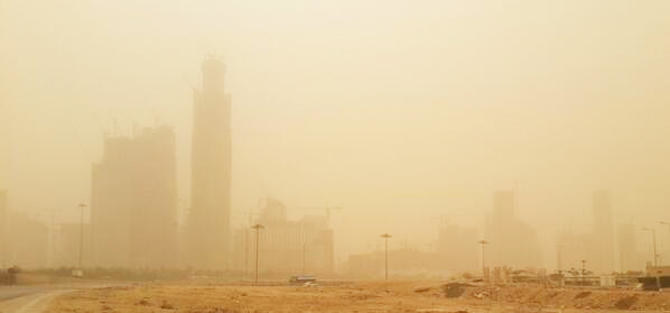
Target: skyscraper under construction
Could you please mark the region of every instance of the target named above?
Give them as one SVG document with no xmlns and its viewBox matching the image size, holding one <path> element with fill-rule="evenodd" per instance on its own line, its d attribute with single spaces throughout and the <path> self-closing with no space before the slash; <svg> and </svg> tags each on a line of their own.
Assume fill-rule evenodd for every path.
<svg viewBox="0 0 670 313">
<path fill-rule="evenodd" d="M 230 222 L 231 156 L 231 103 L 230 96 L 225 94 L 224 85 L 225 66 L 221 61 L 209 56 L 202 64 L 202 89 L 194 89 L 192 156 L 191 206 L 188 219 L 189 247 L 188 265 L 201 269 L 219 270 L 227 267 L 227 254 L 229 250 Z"/>
</svg>

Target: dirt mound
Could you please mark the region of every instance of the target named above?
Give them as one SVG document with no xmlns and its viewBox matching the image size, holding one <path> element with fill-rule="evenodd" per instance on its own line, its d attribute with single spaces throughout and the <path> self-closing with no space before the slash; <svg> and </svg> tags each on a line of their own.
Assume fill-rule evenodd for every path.
<svg viewBox="0 0 670 313">
<path fill-rule="evenodd" d="M 588 296 L 592 294 L 591 293 L 590 291 L 583 291 L 585 292 L 581 292 L 576 295 L 575 295 L 574 299 L 580 299 L 588 297 Z"/>
<path fill-rule="evenodd" d="M 552 288 L 536 285 L 498 286 L 494 285 L 488 286 L 478 286 L 456 283 L 441 285 L 443 296 L 449 298 L 458 298 L 472 302 L 479 302 L 485 299 L 504 304 L 536 305 L 540 307 L 595 309 L 642 310 L 670 310 L 670 293 L 659 293 L 617 289 L 613 290 L 601 290 L 595 289 L 591 290 L 562 288 Z"/>
<path fill-rule="evenodd" d="M 621 298 L 615 302 L 614 307 L 621 310 L 627 310 L 631 308 L 638 300 L 638 298 L 635 294 L 630 296 L 626 296 L 622 298 Z"/>
<path fill-rule="evenodd" d="M 460 297 L 466 292 L 466 288 L 471 287 L 473 287 L 473 285 L 460 283 L 448 283 L 443 285 L 442 284 L 441 288 L 445 297 L 450 298 L 455 298 Z"/>
</svg>

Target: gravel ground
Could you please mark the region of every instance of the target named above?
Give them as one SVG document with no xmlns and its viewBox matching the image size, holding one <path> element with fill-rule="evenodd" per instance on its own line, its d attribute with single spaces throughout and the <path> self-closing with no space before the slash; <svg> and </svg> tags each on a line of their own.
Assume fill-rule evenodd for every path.
<svg viewBox="0 0 670 313">
<path fill-rule="evenodd" d="M 619 291 L 560 289 L 552 289 L 536 286 L 490 287 L 466 286 L 459 296 L 448 298 L 445 285 L 434 282 L 371 282 L 367 283 L 355 283 L 332 286 L 312 286 L 308 287 L 278 286 L 255 287 L 251 286 L 229 286 L 177 284 L 146 284 L 79 291 L 61 296 L 53 301 L 45 312 L 50 313 L 213 313 L 280 312 L 344 312 L 361 313 L 384 312 L 457 312 L 461 313 L 500 312 L 610 312 L 614 311 L 667 312 L 670 307 L 670 293 L 645 293 L 630 291 Z"/>
</svg>

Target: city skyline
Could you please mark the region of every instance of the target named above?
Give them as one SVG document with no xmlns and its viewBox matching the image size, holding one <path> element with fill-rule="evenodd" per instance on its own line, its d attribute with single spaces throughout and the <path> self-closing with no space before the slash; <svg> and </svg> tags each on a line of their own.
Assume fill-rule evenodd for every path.
<svg viewBox="0 0 670 313">
<path fill-rule="evenodd" d="M 444 217 L 458 226 L 482 228 L 491 207 L 491 194 L 497 190 L 516 190 L 519 219 L 537 229 L 545 263 L 556 264 L 555 244 L 563 228 L 586 234 L 593 224 L 592 199 L 594 190 L 611 190 L 613 225 L 633 222 L 639 250 L 648 250 L 649 235 L 637 229 L 656 226 L 660 250 L 667 251 L 667 230 L 657 223 L 667 219 L 670 147 L 664 135 L 669 111 L 665 94 L 668 40 L 659 30 L 668 27 L 667 2 L 653 0 L 633 4 L 619 0 L 557 5 L 539 4 L 508 7 L 432 0 L 421 6 L 404 6 L 398 3 L 383 4 L 386 10 L 370 10 L 373 5 L 350 1 L 325 1 L 288 6 L 268 4 L 272 10 L 258 10 L 252 4 L 197 2 L 188 11 L 169 1 L 159 11 L 123 0 L 116 4 L 74 2 L 67 6 L 30 0 L 2 2 L 0 41 L 4 42 L 0 69 L 0 189 L 7 189 L 10 208 L 49 224 L 52 212 L 58 222 L 78 222 L 78 203 L 90 201 L 90 163 L 101 158 L 104 133 L 129 135 L 133 126 L 174 125 L 176 145 L 179 223 L 183 226 L 191 200 L 192 87 L 202 85 L 199 63 L 208 54 L 221 55 L 227 67 L 226 90 L 235 97 L 231 118 L 232 148 L 231 226 L 246 223 L 249 210 L 258 211 L 258 198 L 281 198 L 288 208 L 335 205 L 347 208 L 332 215 L 338 262 L 345 262 L 348 255 L 375 249 L 378 234 L 393 231 L 392 245 L 435 246 L 439 228 L 422 226 Z M 292 219 L 301 211 L 289 209 Z"/>
</svg>

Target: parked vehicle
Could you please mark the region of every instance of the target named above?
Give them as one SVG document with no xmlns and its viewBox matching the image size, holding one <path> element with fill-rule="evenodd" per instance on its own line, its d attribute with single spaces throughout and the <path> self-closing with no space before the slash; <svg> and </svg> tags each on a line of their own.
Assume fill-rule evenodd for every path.
<svg viewBox="0 0 670 313">
<path fill-rule="evenodd" d="M 315 283 L 316 281 L 316 277 L 311 275 L 297 275 L 295 276 L 291 276 L 291 277 L 288 283 L 297 285 L 298 284 Z"/>
</svg>

